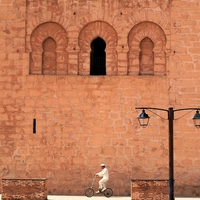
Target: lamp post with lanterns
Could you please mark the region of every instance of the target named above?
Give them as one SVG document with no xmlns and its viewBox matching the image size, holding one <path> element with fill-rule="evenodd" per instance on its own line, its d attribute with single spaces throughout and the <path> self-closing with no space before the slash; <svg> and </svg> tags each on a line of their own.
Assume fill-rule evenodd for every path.
<svg viewBox="0 0 200 200">
<path fill-rule="evenodd" d="M 173 127 L 174 113 L 179 111 L 190 110 L 196 110 L 196 112 L 193 118 L 194 125 L 196 128 L 200 128 L 200 117 L 199 108 L 189 108 L 177 109 L 175 110 L 171 107 L 167 109 L 158 108 L 144 107 L 138 107 L 135 109 L 142 109 L 142 113 L 138 116 L 138 119 L 140 126 L 144 128 L 148 126 L 149 121 L 150 117 L 146 114 L 145 110 L 158 110 L 163 111 L 168 113 L 168 118 L 169 136 L 169 198 L 170 200 L 174 200 L 174 144 L 173 131 Z"/>
</svg>

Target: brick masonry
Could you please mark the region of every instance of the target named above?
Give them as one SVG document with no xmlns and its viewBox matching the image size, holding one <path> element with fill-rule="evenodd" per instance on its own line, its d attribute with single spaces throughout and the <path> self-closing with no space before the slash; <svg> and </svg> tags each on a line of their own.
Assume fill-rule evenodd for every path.
<svg viewBox="0 0 200 200">
<path fill-rule="evenodd" d="M 171 106 L 175 108 L 199 107 L 200 99 L 200 58 L 199 54 L 200 38 L 199 14 L 200 2 L 196 0 L 191 1 L 181 0 L 172 1 L 164 0 L 135 0 L 71 0 L 0 0 L 0 7 L 0 118 L 0 178 L 39 178 L 44 177 L 49 180 L 48 189 L 48 194 L 84 194 L 84 190 L 91 184 L 93 174 L 100 170 L 100 162 L 106 163 L 110 173 L 109 187 L 113 189 L 115 195 L 130 195 L 130 179 L 168 179 L 168 125 L 166 113 L 157 112 L 162 118 L 158 117 L 152 113 L 147 113 L 151 116 L 149 126 L 145 129 L 140 128 L 137 119 L 140 112 L 134 107 L 145 106 L 167 108 Z M 199 130 L 194 128 L 192 120 L 194 113 L 176 112 L 174 126 L 175 180 L 175 196 L 200 196 L 200 179 L 200 152 L 199 147 L 200 139 Z M 89 76 L 90 44 L 97 36 L 102 37 L 106 43 L 106 64 L 108 72 L 107 76 Z M 140 43 L 143 38 L 150 38 L 154 46 L 149 58 L 154 64 L 153 75 L 139 75 L 139 67 L 146 62 L 147 57 L 140 63 Z M 42 73 L 42 63 L 51 58 L 55 58 L 53 62 L 56 63 L 57 71 L 51 74 L 53 66 L 46 61 L 44 73 Z M 49 40 L 54 44 L 54 51 L 43 54 L 43 50 L 48 50 Z M 36 134 L 33 134 L 33 118 L 36 118 Z"/>
<path fill-rule="evenodd" d="M 2 200 L 25 200 L 29 199 L 34 200 L 47 200 L 47 186 L 46 179 L 3 179 L 2 182 Z"/>
<path fill-rule="evenodd" d="M 169 198 L 169 184 L 167 180 L 131 180 L 132 187 L 131 196 L 131 200 L 151 200 L 155 199 L 160 200 L 168 200 Z"/>
</svg>

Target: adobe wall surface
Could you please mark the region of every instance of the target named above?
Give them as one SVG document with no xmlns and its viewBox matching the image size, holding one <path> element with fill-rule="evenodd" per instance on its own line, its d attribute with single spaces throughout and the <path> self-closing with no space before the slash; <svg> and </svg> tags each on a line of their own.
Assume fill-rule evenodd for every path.
<svg viewBox="0 0 200 200">
<path fill-rule="evenodd" d="M 91 184 L 94 173 L 100 170 L 100 163 L 105 163 L 110 172 L 110 179 L 108 184 L 114 191 L 114 195 L 130 195 L 130 179 L 168 179 L 168 127 L 167 114 L 161 111 L 156 112 L 161 118 L 147 111 L 151 118 L 149 126 L 143 130 L 139 125 L 137 117 L 140 113 L 135 107 L 155 107 L 167 109 L 171 106 L 175 109 L 193 107 L 199 107 L 200 89 L 200 17 L 199 12 L 200 4 L 199 0 L 189 1 L 180 0 L 172 1 L 158 1 L 150 0 L 146 1 L 92 0 L 0 0 L 0 7 L 0 106 L 0 178 L 48 178 L 48 194 L 84 194 L 84 190 Z M 175 196 L 200 196 L 199 178 L 200 150 L 199 151 L 200 136 L 199 131 L 193 125 L 192 119 L 195 112 L 182 111 L 175 114 L 174 127 L 175 179 Z M 90 46 L 93 39 L 98 36 L 102 37 L 107 44 L 106 55 L 107 76 L 89 76 Z M 144 36 L 150 38 L 154 45 L 154 75 L 139 75 L 140 50 L 139 45 Z M 56 56 L 55 64 L 57 68 L 56 74 L 42 74 L 43 54 L 42 43 L 48 36 L 56 41 Z M 33 119 L 36 119 L 36 134 L 33 134 Z"/>
</svg>

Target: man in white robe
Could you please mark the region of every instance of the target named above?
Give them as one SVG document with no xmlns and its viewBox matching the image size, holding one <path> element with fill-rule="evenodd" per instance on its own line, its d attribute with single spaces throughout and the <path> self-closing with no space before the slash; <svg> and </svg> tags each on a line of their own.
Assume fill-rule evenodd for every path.
<svg viewBox="0 0 200 200">
<path fill-rule="evenodd" d="M 106 183 L 109 179 L 109 175 L 108 170 L 105 166 L 105 164 L 101 164 L 102 171 L 99 172 L 95 174 L 96 176 L 101 177 L 103 178 L 99 181 L 99 191 L 95 192 L 97 193 L 100 193 L 100 191 L 102 192 L 106 190 Z"/>
</svg>

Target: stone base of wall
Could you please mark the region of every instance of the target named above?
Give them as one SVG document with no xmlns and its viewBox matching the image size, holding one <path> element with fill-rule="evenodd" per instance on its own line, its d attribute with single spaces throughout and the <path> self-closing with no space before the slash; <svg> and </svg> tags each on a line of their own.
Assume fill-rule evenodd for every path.
<svg viewBox="0 0 200 200">
<path fill-rule="evenodd" d="M 132 182 L 131 187 L 131 200 L 168 200 L 169 198 L 169 184 L 168 180 L 131 180 Z"/>
<path fill-rule="evenodd" d="M 2 200 L 43 200 L 47 200 L 47 194 L 46 179 L 2 179 Z"/>
</svg>

